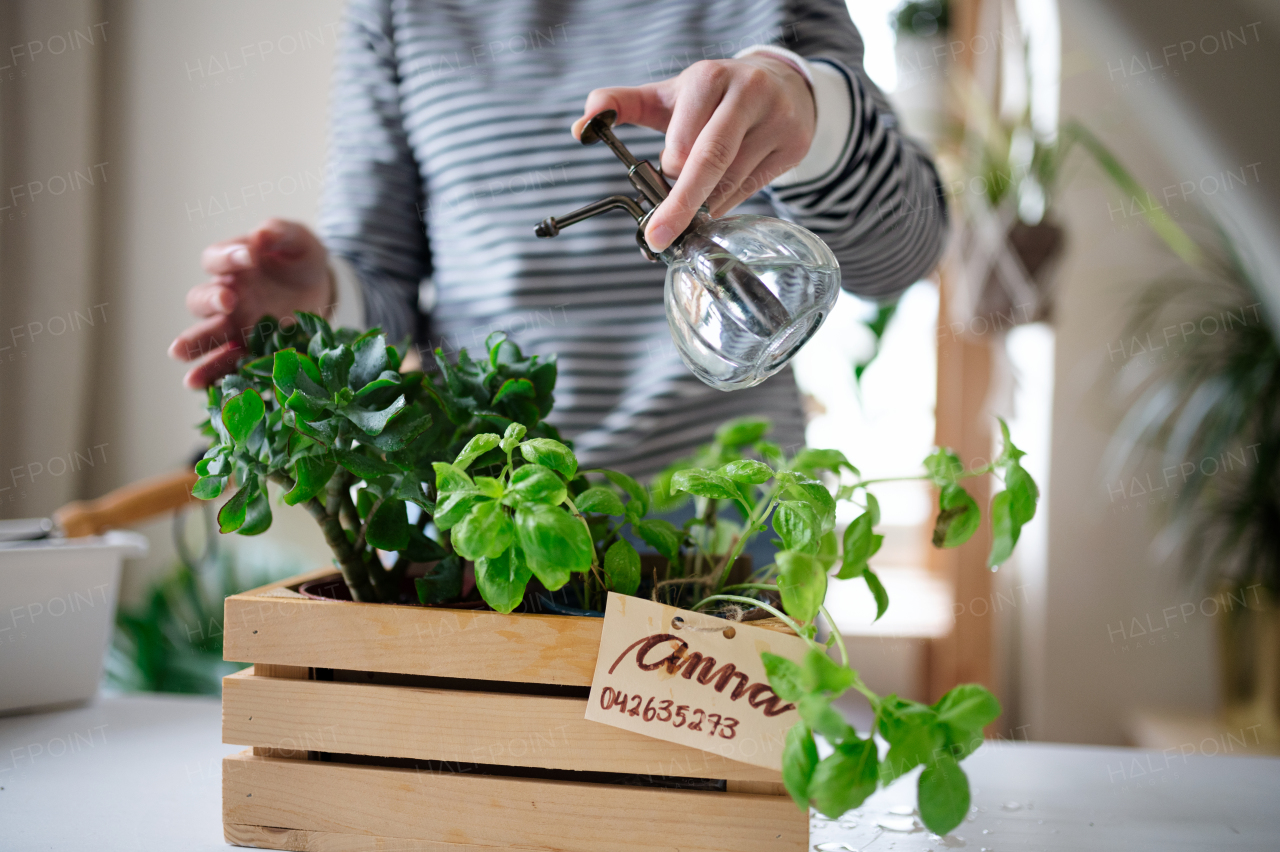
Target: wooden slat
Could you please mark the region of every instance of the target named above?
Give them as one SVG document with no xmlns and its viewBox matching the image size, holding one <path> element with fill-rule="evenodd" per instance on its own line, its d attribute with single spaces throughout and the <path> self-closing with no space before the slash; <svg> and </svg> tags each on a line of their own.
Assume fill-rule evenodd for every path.
<svg viewBox="0 0 1280 852">
<path fill-rule="evenodd" d="M 803 852 L 808 846 L 808 815 L 785 797 L 646 788 L 369 767 L 330 763 L 290 761 L 242 753 L 223 759 L 223 825 L 256 825 L 311 832 L 388 837 L 383 848 L 394 848 L 398 839 L 424 840 L 463 846 L 530 847 L 561 852 L 651 852 L 656 849 L 678 849 L 685 852 Z"/>
<path fill-rule="evenodd" d="M 584 719 L 586 699 L 364 684 L 262 678 L 244 672 L 226 677 L 223 682 L 223 742 L 253 747 L 418 759 L 556 769 L 737 780 L 778 784 L 780 773 Z"/>
<path fill-rule="evenodd" d="M 226 843 L 237 846 L 282 850 L 289 852 L 496 852 L 499 848 L 515 852 L 547 852 L 521 846 L 496 847 L 471 844 L 455 844 L 403 838 L 300 830 L 228 823 L 223 825 Z"/>
<path fill-rule="evenodd" d="M 516 614 L 276 597 L 241 594 L 225 599 L 224 658 L 231 661 L 272 663 L 314 667 L 549 684 L 590 685 L 603 623 L 602 618 Z"/>
<path fill-rule="evenodd" d="M 311 676 L 311 669 L 306 667 L 258 663 L 253 665 L 251 670 L 253 675 L 263 678 L 279 678 L 301 680 L 308 680 Z M 253 753 L 260 756 L 271 756 L 292 759 L 308 759 L 308 753 L 306 747 L 295 746 L 288 748 L 254 746 Z M 246 670 L 241 674 L 248 674 L 250 670 Z"/>
</svg>

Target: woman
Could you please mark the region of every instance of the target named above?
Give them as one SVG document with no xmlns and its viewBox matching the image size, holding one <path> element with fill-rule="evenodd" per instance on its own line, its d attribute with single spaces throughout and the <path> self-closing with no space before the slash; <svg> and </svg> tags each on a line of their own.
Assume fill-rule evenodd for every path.
<svg viewBox="0 0 1280 852">
<path fill-rule="evenodd" d="M 653 472 L 709 438 L 716 425 L 735 415 L 766 415 L 775 422 L 774 440 L 793 448 L 804 441 L 799 399 L 790 370 L 748 390 L 725 394 L 702 385 L 680 362 L 665 322 L 662 293 L 665 268 L 639 256 L 631 218 L 618 214 L 583 221 L 553 240 L 536 240 L 533 224 L 608 195 L 632 192 L 621 166 L 605 146 L 581 147 L 573 138 L 588 118 L 607 108 L 618 110 L 618 136 L 638 157 L 660 162 L 674 189 L 647 226 L 646 239 L 655 251 L 670 245 L 704 203 L 716 217 L 732 210 L 791 218 L 825 239 L 840 261 L 844 288 L 867 298 L 891 298 L 930 269 L 941 251 L 947 213 L 936 175 L 923 151 L 899 134 L 890 107 L 862 70 L 862 43 L 841 0 L 665 0 L 661 2 L 518 0 L 443 3 L 432 0 L 352 0 L 336 65 L 329 162 L 318 238 L 302 225 L 277 220 L 205 250 L 203 262 L 212 279 L 189 292 L 187 305 L 200 320 L 174 341 L 172 355 L 195 362 L 185 381 L 199 388 L 232 369 L 243 348 L 242 331 L 264 313 L 318 312 L 341 324 L 381 325 L 393 340 L 411 333 L 422 347 L 480 347 L 490 331 L 504 329 L 528 352 L 559 354 L 560 376 L 552 421 L 571 439 L 584 466 L 607 466 L 638 474 Z"/>
</svg>

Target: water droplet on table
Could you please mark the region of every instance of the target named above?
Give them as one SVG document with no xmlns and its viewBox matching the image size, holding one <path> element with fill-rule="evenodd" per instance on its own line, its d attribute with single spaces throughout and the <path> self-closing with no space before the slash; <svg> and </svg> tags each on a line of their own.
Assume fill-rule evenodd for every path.
<svg viewBox="0 0 1280 852">
<path fill-rule="evenodd" d="M 1003 810 L 1012 812 L 1022 810 L 1022 805 L 1015 801 L 1010 801 L 1002 805 Z"/>
<path fill-rule="evenodd" d="M 857 848 L 842 842 L 829 841 L 816 844 L 812 847 L 815 852 L 858 852 Z"/>
<path fill-rule="evenodd" d="M 876 824 L 882 829 L 895 832 L 908 833 L 920 830 L 921 826 L 914 818 L 903 816 L 887 816 L 878 819 Z"/>
<path fill-rule="evenodd" d="M 889 809 L 889 813 L 902 816 L 913 816 L 916 812 L 915 807 L 908 805 L 893 806 Z"/>
</svg>

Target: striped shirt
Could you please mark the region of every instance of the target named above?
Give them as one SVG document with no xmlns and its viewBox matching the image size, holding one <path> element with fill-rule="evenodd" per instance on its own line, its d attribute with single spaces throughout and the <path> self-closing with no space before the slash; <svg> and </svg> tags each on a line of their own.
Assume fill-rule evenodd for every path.
<svg viewBox="0 0 1280 852">
<path fill-rule="evenodd" d="M 773 438 L 785 447 L 803 443 L 803 419 L 793 375 L 788 368 L 755 388 L 725 394 L 704 385 L 683 366 L 670 337 L 663 306 L 664 265 L 647 262 L 636 249 L 634 220 L 620 212 L 585 220 L 552 239 L 536 239 L 534 224 L 612 194 L 634 194 L 622 166 L 604 145 L 582 147 L 567 131 L 594 87 L 638 85 L 667 78 L 699 60 L 725 58 L 750 45 L 770 42 L 837 69 L 849 85 L 853 119 L 835 167 L 813 180 L 760 192 L 734 211 L 779 216 L 807 227 L 827 241 L 840 263 L 844 288 L 863 297 L 889 299 L 931 269 L 941 251 L 947 215 L 935 171 L 922 149 L 898 133 L 890 107 L 862 70 L 862 41 L 839 0 L 351 0 L 336 65 L 331 112 L 331 141 L 320 228 L 329 250 L 355 268 L 367 317 L 397 339 L 412 333 L 421 346 L 479 350 L 490 331 L 505 330 L 528 352 L 559 355 L 559 379 L 551 422 L 573 441 L 583 467 L 608 466 L 636 474 L 650 473 L 708 440 L 717 425 L 733 416 L 762 415 L 775 422 Z M 615 132 L 637 157 L 658 163 L 664 137 L 646 128 L 619 126 Z"/>
</svg>

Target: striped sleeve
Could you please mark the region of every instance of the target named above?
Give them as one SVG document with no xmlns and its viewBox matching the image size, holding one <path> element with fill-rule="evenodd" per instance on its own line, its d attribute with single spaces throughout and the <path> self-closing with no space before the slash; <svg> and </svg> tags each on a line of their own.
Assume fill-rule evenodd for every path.
<svg viewBox="0 0 1280 852">
<path fill-rule="evenodd" d="M 848 83 L 853 112 L 844 147 L 831 170 L 811 180 L 766 190 L 779 215 L 814 231 L 830 246 L 840 263 L 844 288 L 862 297 L 888 301 L 932 269 L 943 251 L 948 210 L 934 165 L 918 144 L 899 133 L 897 119 L 887 101 L 862 68 L 863 44 L 842 0 L 795 0 L 787 5 L 791 23 L 782 29 L 778 43 L 813 62 L 827 63 Z"/>
<path fill-rule="evenodd" d="M 431 253 L 419 211 L 425 208 L 425 194 L 416 159 L 406 135 L 401 107 L 390 4 L 376 0 L 353 0 L 349 4 L 336 60 L 331 103 L 329 154 L 320 217 L 320 235 L 330 251 L 349 262 L 359 276 L 367 324 L 381 326 L 393 341 L 415 333 L 417 294 L 420 281 L 431 273 Z"/>
</svg>

